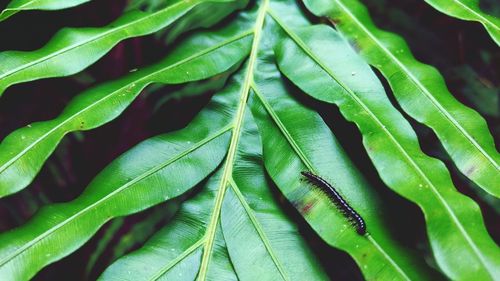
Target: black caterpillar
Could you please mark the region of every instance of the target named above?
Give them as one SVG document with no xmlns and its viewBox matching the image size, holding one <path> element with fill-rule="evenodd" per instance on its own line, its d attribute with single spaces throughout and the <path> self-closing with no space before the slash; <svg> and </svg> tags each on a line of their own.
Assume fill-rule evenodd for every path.
<svg viewBox="0 0 500 281">
<path fill-rule="evenodd" d="M 331 201 L 342 213 L 356 228 L 356 230 L 359 235 L 363 235 L 367 234 L 366 225 L 363 219 L 344 199 L 335 189 L 332 185 L 325 180 L 319 176 L 307 171 L 300 172 L 308 182 L 317 187 L 328 196 Z"/>
</svg>

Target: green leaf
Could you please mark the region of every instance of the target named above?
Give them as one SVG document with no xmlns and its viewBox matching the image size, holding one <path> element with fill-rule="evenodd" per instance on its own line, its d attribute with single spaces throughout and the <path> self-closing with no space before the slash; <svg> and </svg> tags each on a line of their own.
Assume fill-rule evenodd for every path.
<svg viewBox="0 0 500 281">
<path fill-rule="evenodd" d="M 8 51 L 0 53 L 0 90 L 0 95 L 11 85 L 43 78 L 67 76 L 77 73 L 92 64 L 108 52 L 111 48 L 124 39 L 150 34 L 168 26 L 199 4 L 210 2 L 226 2 L 234 0 L 199 0 L 183 1 L 179 0 L 163 9 L 155 12 L 132 11 L 125 14 L 107 26 L 98 28 L 66 28 L 57 33 L 43 48 L 31 52 L 19 51 Z"/>
<path fill-rule="evenodd" d="M 270 196 L 264 177 L 264 171 L 260 162 L 260 144 L 256 128 L 247 109 L 247 101 L 256 61 L 268 1 L 264 1 L 260 7 L 254 28 L 255 36 L 249 60 L 243 67 L 240 74 L 235 77 L 224 93 L 237 97 L 239 101 L 233 116 L 232 135 L 224 164 L 199 195 L 183 206 L 178 217 L 149 243 L 137 252 L 123 258 L 109 268 L 100 279 L 107 280 L 184 280 L 182 276 L 175 275 L 178 266 L 189 268 L 186 272 L 190 274 L 187 280 L 193 280 L 195 272 L 198 280 L 252 280 L 252 274 L 258 273 L 268 280 L 325 280 L 325 276 L 308 253 L 304 243 L 299 240 L 298 233 L 290 225 L 272 202 L 255 206 L 255 196 Z M 254 267 L 255 258 L 250 260 L 241 254 L 246 248 L 241 245 L 247 243 L 247 238 L 255 242 L 254 247 L 258 249 L 258 257 L 271 262 L 264 268 Z M 287 225 L 286 239 L 277 241 L 273 232 L 277 226 L 266 223 L 271 219 L 279 225 Z M 252 227 L 243 230 L 232 223 L 236 220 L 252 220 Z M 222 238 L 221 233 L 228 241 L 226 253 Z M 292 249 L 295 257 L 291 257 L 286 253 Z M 250 171 L 257 171 L 261 174 L 249 174 Z"/>
<path fill-rule="evenodd" d="M 256 276 L 264 280 L 328 280 L 325 275 L 301 238 L 298 231 L 291 221 L 286 218 L 273 198 L 266 180 L 261 160 L 261 149 L 257 129 L 249 114 L 246 114 L 234 161 L 230 167 L 228 161 L 209 181 L 202 191 L 192 199 L 182 205 L 180 212 L 174 217 L 173 222 L 164 228 L 142 248 L 120 259 L 106 270 L 99 280 L 194 280 L 197 272 L 199 280 L 255 280 Z M 190 267 L 179 275 L 175 275 L 176 266 Z M 228 169 L 232 169 L 232 174 L 226 182 L 222 175 Z M 210 239 L 213 240 L 213 250 L 209 253 Z M 199 257 L 199 252 L 203 252 L 203 261 Z M 194 274 L 185 277 L 186 273 Z"/>
<path fill-rule="evenodd" d="M 221 22 L 224 31 L 202 33 L 181 44 L 174 42 L 169 56 L 163 61 L 87 91 L 76 98 L 57 119 L 30 125 L 11 134 L 0 146 L 0 184 L 8 195 L 28 184 L 66 133 L 95 128 L 115 118 L 151 83 L 174 84 L 204 80 L 185 87 L 175 86 L 179 96 L 196 94 L 225 84 L 225 75 L 240 70 L 186 129 L 148 140 L 119 158 L 98 175 L 80 197 L 70 202 L 47 206 L 24 226 L 0 235 L 0 279 L 23 280 L 30 278 L 43 267 L 70 254 L 88 240 L 106 221 L 140 211 L 175 197 L 175 202 L 181 202 L 195 185 L 203 189 L 183 205 L 179 214 L 141 249 L 119 260 L 101 276 L 101 280 L 256 280 L 327 280 L 326 276 L 294 225 L 280 209 L 271 192 L 273 187 L 265 172 L 316 232 L 330 245 L 348 253 L 358 265 L 365 278 L 371 280 L 439 280 L 411 250 L 405 248 L 395 217 L 384 208 L 393 202 L 385 202 L 355 168 L 325 123 L 310 105 L 310 100 L 296 97 L 301 92 L 280 75 L 276 62 L 291 80 L 316 98 L 338 104 L 346 118 L 358 124 L 369 154 L 385 183 L 397 192 L 419 205 L 425 213 L 430 242 L 439 267 L 453 279 L 489 279 L 499 274 L 499 249 L 487 234 L 478 208 L 472 201 L 456 192 L 446 169 L 441 162 L 422 153 L 415 135 L 408 123 L 390 103 L 379 82 L 369 68 L 331 28 L 312 26 L 304 9 L 293 0 L 255 0 L 252 11 L 239 13 L 237 21 Z M 193 5 L 164 18 L 168 43 L 187 30 L 212 24 L 247 1 L 177 1 L 164 9 L 135 14 L 149 19 L 177 5 Z M 324 193 L 300 180 L 300 171 L 310 170 L 330 181 L 367 223 L 368 235 L 361 237 Z M 100 245 L 88 268 L 103 251 Z M 83 48 L 75 51 L 75 56 L 86 56 Z M 213 11 L 218 3 L 230 9 Z M 197 184 L 217 169 L 205 184 Z M 151 2 L 138 0 L 132 4 Z M 151 227 L 143 230 L 149 235 Z M 132 29 L 145 27 L 139 24 Z"/>
<path fill-rule="evenodd" d="M 264 56 L 265 52 L 270 53 L 269 42 L 260 39 L 271 37 L 275 34 L 272 30 L 262 28 L 264 17 L 270 10 L 268 1 L 262 1 L 254 28 L 254 40 L 248 61 L 226 91 L 231 91 L 240 101 L 234 114 L 232 137 L 222 171 L 210 216 L 202 223 L 203 227 L 198 231 L 179 230 L 179 233 L 196 233 L 201 236 L 189 238 L 189 244 L 180 243 L 181 249 L 176 250 L 177 254 L 160 264 L 154 263 L 154 268 L 145 268 L 130 279 L 151 279 L 151 274 L 158 278 L 169 272 L 173 261 L 178 262 L 189 256 L 199 247 L 203 248 L 201 262 L 194 265 L 197 269 L 197 280 L 211 279 L 211 272 L 214 248 L 218 234 L 217 226 L 222 222 L 222 231 L 226 240 L 228 253 L 239 279 L 246 280 L 255 280 L 256 267 L 265 269 L 266 275 L 260 274 L 261 278 L 272 280 L 317 280 L 322 278 L 320 274 L 315 278 L 307 276 L 316 276 L 321 272 L 311 266 L 306 266 L 307 270 L 297 265 L 305 262 L 296 261 L 287 251 L 289 247 L 281 246 L 275 233 L 278 217 L 274 218 L 273 223 L 269 223 L 272 205 L 265 204 L 266 200 L 255 201 L 255 193 L 264 192 L 256 187 L 264 183 L 262 167 L 252 169 L 247 159 L 257 159 L 257 152 L 249 153 L 256 144 L 255 137 L 258 133 L 247 124 L 251 119 L 246 110 L 248 97 L 251 91 L 261 86 L 273 94 L 277 94 L 276 89 L 271 82 L 277 73 L 277 67 L 272 63 L 261 63 L 274 61 L 272 57 Z M 321 227 L 314 218 L 310 223 L 315 225 L 317 231 L 333 245 L 348 250 L 350 254 L 356 257 L 362 271 L 367 277 L 394 276 L 402 280 L 416 277 L 425 279 L 428 274 L 410 254 L 394 241 L 380 219 L 382 215 L 375 215 L 370 220 L 374 228 L 374 236 L 368 240 L 354 233 L 336 209 L 332 207 L 324 197 L 317 196 L 322 199 L 324 212 L 329 214 Z M 153 242 L 156 249 L 148 247 L 135 258 L 131 266 L 127 257 L 110 268 L 106 276 L 111 279 L 126 268 L 140 268 L 144 260 L 154 259 L 156 251 L 171 248 Z M 288 95 L 277 96 L 284 103 L 291 114 L 295 113 L 294 103 Z M 352 181 L 351 185 L 362 183 L 353 169 L 347 169 L 350 173 L 342 174 Z M 322 144 L 334 140 L 330 133 L 318 137 Z M 259 77 L 260 68 L 269 69 L 274 73 L 264 77 Z M 347 233 L 337 237 L 335 228 L 325 227 L 334 224 Z M 334 149 L 345 162 L 346 157 L 337 145 Z M 368 193 L 363 200 L 376 200 L 373 194 Z M 374 202 L 371 210 L 381 210 Z M 325 123 L 320 123 L 323 127 L 322 133 L 327 133 Z M 312 138 L 316 137 L 317 131 L 310 130 Z M 206 207 L 197 206 L 196 211 L 205 210 Z M 290 10 L 290 8 L 277 6 L 277 9 Z M 250 172 L 258 168 L 261 174 Z M 261 266 L 252 266 L 257 260 Z M 244 254 L 251 249 L 253 255 Z M 121 274 L 116 278 L 127 279 Z M 301 171 L 295 169 L 296 176 Z M 168 269 L 158 271 L 158 267 Z M 280 136 L 279 132 L 271 138 Z M 297 247 L 293 247 L 297 256 Z M 248 269 L 255 270 L 249 273 Z"/>
<path fill-rule="evenodd" d="M 0 12 L 0 22 L 3 21 L 17 13 L 22 11 L 33 10 L 57 10 L 64 9 L 72 7 L 77 6 L 90 1 L 91 0 L 12 0 L 4 10 Z"/>
<path fill-rule="evenodd" d="M 444 79 L 436 69 L 428 65 L 420 63 L 413 57 L 409 48 L 402 38 L 394 34 L 379 30 L 372 22 L 364 6 L 356 0 L 328 0 L 316 1 L 305 0 L 306 5 L 316 14 L 320 16 L 327 16 L 344 35 L 358 48 L 361 55 L 373 66 L 380 70 L 388 81 L 398 102 L 407 113 L 418 121 L 432 128 L 461 172 L 480 186 L 489 193 L 500 198 L 500 187 L 497 183 L 500 179 L 500 155 L 496 150 L 493 138 L 484 119 L 476 112 L 457 101 L 448 91 Z"/>
<path fill-rule="evenodd" d="M 217 31 L 196 34 L 183 43 L 162 61 L 154 65 L 132 73 L 116 81 L 104 84 L 80 94 L 71 102 L 60 116 L 55 119 L 31 124 L 14 132 L 4 139 L 0 145 L 0 151 L 6 151 L 0 155 L 0 197 L 11 194 L 25 187 L 31 182 L 64 135 L 70 132 L 93 129 L 106 123 L 119 116 L 147 85 L 152 83 L 175 84 L 204 79 L 223 72 L 227 70 L 242 60 L 249 50 L 252 34 L 244 22 L 238 20 L 229 26 Z"/>
<path fill-rule="evenodd" d="M 420 261 L 413 258 L 411 253 L 404 249 L 390 232 L 390 222 L 381 200 L 354 166 L 319 115 L 309 108 L 299 103 L 288 93 L 289 87 L 282 82 L 275 65 L 265 62 L 274 61 L 273 56 L 263 54 L 261 60 L 253 87 L 252 108 L 263 139 L 265 166 L 271 177 L 286 197 L 297 209 L 313 228 L 328 244 L 348 252 L 359 266 L 367 280 L 432 280 Z M 360 236 L 340 212 L 325 195 L 301 180 L 301 171 L 312 171 L 327 178 L 345 197 L 347 201 L 364 219 L 368 227 L 369 236 Z"/>
<path fill-rule="evenodd" d="M 470 280 L 491 280 L 500 274 L 500 253 L 497 246 L 489 236 L 484 225 L 479 208 L 473 201 L 456 191 L 446 168 L 439 160 L 426 156 L 420 149 L 416 135 L 409 124 L 391 104 L 375 74 L 334 30 L 326 26 L 317 26 L 298 29 L 288 28 L 277 15 L 273 15 L 273 19 L 283 28 L 285 34 L 282 43 L 276 47 L 277 60 L 283 73 L 308 94 L 320 100 L 338 105 L 345 118 L 355 123 L 359 128 L 363 136 L 363 141 L 368 153 L 384 182 L 392 189 L 420 206 L 426 217 L 427 231 L 434 255 L 440 267 L 451 279 Z"/>
<path fill-rule="evenodd" d="M 265 172 L 262 161 L 261 143 L 257 129 L 252 120 L 248 116 L 245 130 L 242 133 L 239 147 L 239 154 L 234 164 L 232 177 L 229 181 L 229 186 L 224 197 L 220 219 L 223 232 L 233 266 L 240 280 L 329 280 L 318 265 L 319 263 L 310 253 L 306 244 L 301 238 L 296 227 L 283 213 L 273 197 L 271 189 L 265 177 Z"/>
<path fill-rule="evenodd" d="M 152 281 L 159 280 L 167 280 L 190 281 L 195 280 L 200 267 L 205 239 L 205 233 L 214 205 L 214 201 L 220 188 L 221 172 L 214 174 L 203 188 L 203 191 L 187 202 L 183 204 L 179 212 L 174 218 L 172 222 L 162 229 L 141 248 L 134 252 L 121 258 L 114 263 L 100 276 L 98 280 L 118 280 L 122 281 L 129 280 L 133 281 L 146 280 Z M 211 273 L 209 280 L 238 280 L 229 261 L 225 244 L 219 225 L 214 226 L 217 231 L 213 262 L 210 267 Z"/>
<path fill-rule="evenodd" d="M 29 222 L 21 227 L 0 235 L 0 280 L 27 280 L 43 267 L 62 258 L 75 250 L 88 240 L 106 221 L 118 216 L 123 216 L 143 210 L 151 206 L 181 195 L 202 180 L 217 167 L 224 157 L 232 127 L 229 118 L 234 108 L 234 98 L 227 96 L 219 96 L 208 105 L 187 128 L 176 132 L 153 138 L 142 143 L 120 157 L 101 172 L 90 184 L 82 195 L 73 201 L 66 203 L 46 206 Z"/>
<path fill-rule="evenodd" d="M 487 14 L 481 11 L 479 4 L 479 0 L 424 0 L 436 9 L 445 14 L 454 17 L 464 20 L 481 22 L 486 29 L 489 33 L 493 40 L 500 46 L 500 19 L 492 15 Z"/>
</svg>

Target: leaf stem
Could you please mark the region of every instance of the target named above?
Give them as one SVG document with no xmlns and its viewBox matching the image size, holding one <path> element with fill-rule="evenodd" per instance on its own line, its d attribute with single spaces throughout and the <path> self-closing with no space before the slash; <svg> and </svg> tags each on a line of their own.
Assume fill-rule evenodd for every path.
<svg viewBox="0 0 500 281">
<path fill-rule="evenodd" d="M 215 201 L 214 210 L 212 214 L 206 235 L 206 242 L 204 246 L 204 251 L 197 280 L 201 281 L 206 280 L 207 275 L 216 233 L 217 225 L 219 221 L 220 213 L 224 196 L 228 182 L 232 174 L 232 170 L 240 136 L 241 130 L 243 126 L 243 120 L 249 94 L 250 85 L 253 80 L 253 74 L 256 62 L 261 35 L 267 8 L 269 4 L 269 0 L 263 0 L 262 5 L 259 10 L 255 26 L 254 27 L 254 37 L 248 63 L 247 70 L 244 81 L 235 120 L 227 158 L 224 165 L 224 169 L 218 192 Z"/>
</svg>

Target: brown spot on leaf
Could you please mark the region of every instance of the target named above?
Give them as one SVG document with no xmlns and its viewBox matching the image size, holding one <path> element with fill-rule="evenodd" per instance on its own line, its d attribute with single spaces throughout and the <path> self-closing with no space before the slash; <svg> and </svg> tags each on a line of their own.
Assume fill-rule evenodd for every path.
<svg viewBox="0 0 500 281">
<path fill-rule="evenodd" d="M 300 213 L 305 214 L 310 213 L 308 212 L 312 209 L 313 205 L 312 203 L 308 203 L 306 204 L 301 208 Z"/>
<path fill-rule="evenodd" d="M 305 215 L 309 213 L 315 205 L 316 201 L 308 201 L 310 202 L 306 202 L 298 209 L 301 214 Z"/>
</svg>

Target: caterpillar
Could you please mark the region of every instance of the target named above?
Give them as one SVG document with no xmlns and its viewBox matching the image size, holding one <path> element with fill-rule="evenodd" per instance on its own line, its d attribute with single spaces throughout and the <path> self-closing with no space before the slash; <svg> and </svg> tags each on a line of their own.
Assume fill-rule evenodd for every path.
<svg viewBox="0 0 500 281">
<path fill-rule="evenodd" d="M 313 185 L 319 188 L 322 192 L 326 194 L 330 200 L 355 227 L 358 234 L 363 236 L 367 234 L 366 225 L 363 219 L 345 200 L 332 185 L 325 180 L 319 176 L 309 171 L 302 171 L 301 173 L 306 180 Z"/>
</svg>

